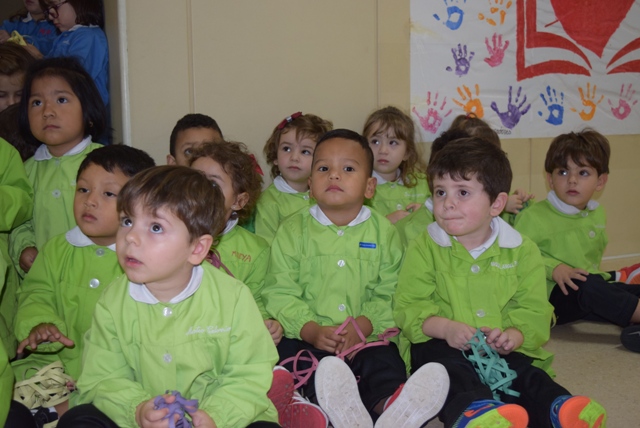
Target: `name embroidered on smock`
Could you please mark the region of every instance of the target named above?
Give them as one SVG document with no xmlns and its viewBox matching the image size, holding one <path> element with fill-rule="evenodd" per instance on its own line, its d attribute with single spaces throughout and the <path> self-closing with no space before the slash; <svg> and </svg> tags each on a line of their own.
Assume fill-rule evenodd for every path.
<svg viewBox="0 0 640 428">
<path fill-rule="evenodd" d="M 506 264 L 501 264 L 497 262 L 491 262 L 491 266 L 500 269 L 510 269 L 514 268 L 518 266 L 518 261 L 514 261 L 514 262 Z"/>
<path fill-rule="evenodd" d="M 246 262 L 250 262 L 251 260 L 251 255 L 249 254 L 244 254 L 234 250 L 232 253 L 232 256 L 234 256 L 241 260 Z"/>
<path fill-rule="evenodd" d="M 215 326 L 206 326 L 208 327 L 194 326 L 190 327 L 186 334 L 186 335 L 201 334 L 207 334 L 211 335 L 221 333 L 227 333 L 232 329 L 229 327 L 221 327 Z"/>
<path fill-rule="evenodd" d="M 376 244 L 375 243 L 361 242 L 359 244 L 360 249 L 361 248 L 375 249 L 376 248 Z"/>
</svg>

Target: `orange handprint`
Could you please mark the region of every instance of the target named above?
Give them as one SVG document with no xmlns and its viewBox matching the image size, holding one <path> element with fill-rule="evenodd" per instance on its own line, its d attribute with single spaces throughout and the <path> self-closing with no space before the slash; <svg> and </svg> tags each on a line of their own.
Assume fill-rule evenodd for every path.
<svg viewBox="0 0 640 428">
<path fill-rule="evenodd" d="M 475 94 L 476 98 L 474 98 L 471 91 L 468 86 L 464 85 L 456 89 L 462 100 L 453 99 L 454 103 L 463 108 L 466 113 L 475 115 L 477 118 L 482 119 L 484 115 L 483 105 L 478 97 L 480 92 L 478 84 L 475 84 Z"/>
<path fill-rule="evenodd" d="M 597 87 L 594 83 L 593 88 L 592 93 L 590 89 L 590 84 L 591 83 L 587 82 L 586 87 L 586 96 L 582 87 L 578 88 L 582 102 L 582 106 L 586 107 L 579 112 L 575 108 L 571 107 L 571 111 L 580 113 L 579 115 L 583 121 L 590 121 L 594 116 L 598 105 L 604 98 L 603 94 L 598 100 L 594 102 L 596 95 L 596 91 Z"/>
<path fill-rule="evenodd" d="M 505 19 L 507 11 L 512 5 L 512 0 L 507 0 L 506 5 L 504 0 L 489 0 L 490 8 L 490 14 L 493 15 L 499 14 L 499 23 L 500 25 L 504 24 Z M 479 13 L 477 17 L 481 20 L 486 20 L 487 23 L 492 26 L 498 26 L 496 20 L 490 17 L 485 17 L 484 13 Z"/>
</svg>

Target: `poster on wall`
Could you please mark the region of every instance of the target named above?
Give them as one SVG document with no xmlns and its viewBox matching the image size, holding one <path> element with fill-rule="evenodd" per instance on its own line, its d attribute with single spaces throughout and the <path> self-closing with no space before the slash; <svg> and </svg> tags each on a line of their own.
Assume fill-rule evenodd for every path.
<svg viewBox="0 0 640 428">
<path fill-rule="evenodd" d="M 411 111 L 420 131 L 421 141 L 433 141 L 459 114 L 474 114 L 488 123 L 503 138 L 553 137 L 561 133 L 592 127 L 606 135 L 640 133 L 640 0 L 411 0 Z"/>
</svg>

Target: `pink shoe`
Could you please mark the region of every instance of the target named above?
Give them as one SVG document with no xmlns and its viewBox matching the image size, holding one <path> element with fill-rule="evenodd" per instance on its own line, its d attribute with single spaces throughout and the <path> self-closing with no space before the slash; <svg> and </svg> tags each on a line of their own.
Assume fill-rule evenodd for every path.
<svg viewBox="0 0 640 428">
<path fill-rule="evenodd" d="M 273 378 L 271 387 L 267 394 L 268 398 L 272 401 L 280 416 L 287 406 L 291 403 L 294 395 L 294 382 L 293 375 L 283 367 L 279 366 L 275 366 L 273 370 Z"/>
<path fill-rule="evenodd" d="M 629 284 L 640 284 L 640 262 L 631 266 L 625 267 L 619 270 L 618 271 L 620 275 L 619 281 Z"/>
<path fill-rule="evenodd" d="M 279 414 L 279 424 L 284 428 L 327 428 L 328 424 L 328 417 L 321 408 L 305 399 L 299 394 L 295 392 L 293 400 L 287 405 L 283 412 Z"/>
</svg>

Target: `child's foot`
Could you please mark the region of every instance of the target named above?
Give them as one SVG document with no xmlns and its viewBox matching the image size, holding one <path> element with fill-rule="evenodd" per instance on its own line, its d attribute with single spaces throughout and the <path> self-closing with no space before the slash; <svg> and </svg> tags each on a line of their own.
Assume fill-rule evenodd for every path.
<svg viewBox="0 0 640 428">
<path fill-rule="evenodd" d="M 624 347 L 633 352 L 640 352 L 640 324 L 633 324 L 624 328 L 621 333 L 620 340 Z"/>
<path fill-rule="evenodd" d="M 600 404 L 586 396 L 570 396 L 569 395 L 559 397 L 555 400 L 551 408 L 550 415 L 553 427 L 556 428 L 594 428 L 606 426 L 606 411 Z"/>
<path fill-rule="evenodd" d="M 616 278 L 617 281 L 622 282 L 629 284 L 640 284 L 640 263 L 639 263 L 623 268 L 617 271 L 619 278 Z"/>
<path fill-rule="evenodd" d="M 292 400 L 284 409 L 282 413 L 279 412 L 279 423 L 282 428 L 327 428 L 329 420 L 324 411 L 318 406 L 311 403 L 296 392 Z"/>
<path fill-rule="evenodd" d="M 277 410 L 279 415 L 283 412 L 286 407 L 291 403 L 294 395 L 294 382 L 293 375 L 288 370 L 281 366 L 275 366 L 273 370 L 273 377 L 271 387 L 267 394 L 268 398 L 272 401 Z"/>
<path fill-rule="evenodd" d="M 371 418 L 360 398 L 356 380 L 351 370 L 343 361 L 336 357 L 330 356 L 321 359 L 315 374 L 315 387 L 317 399 L 321 407 L 328 415 L 333 428 L 373 428 L 373 423 Z"/>
<path fill-rule="evenodd" d="M 412 375 L 404 385 L 400 386 L 396 392 L 388 401 L 382 414 L 375 424 L 375 428 L 399 428 L 420 427 L 426 422 L 437 415 L 444 404 L 449 390 L 449 379 L 446 369 L 440 363 L 430 363 L 423 366 Z"/>
<path fill-rule="evenodd" d="M 515 404 L 505 404 L 501 402 L 493 400 L 478 400 L 470 404 L 453 426 L 453 428 L 484 428 L 488 427 L 503 428 L 526 428 L 528 423 L 528 414 L 524 408 Z"/>
</svg>

